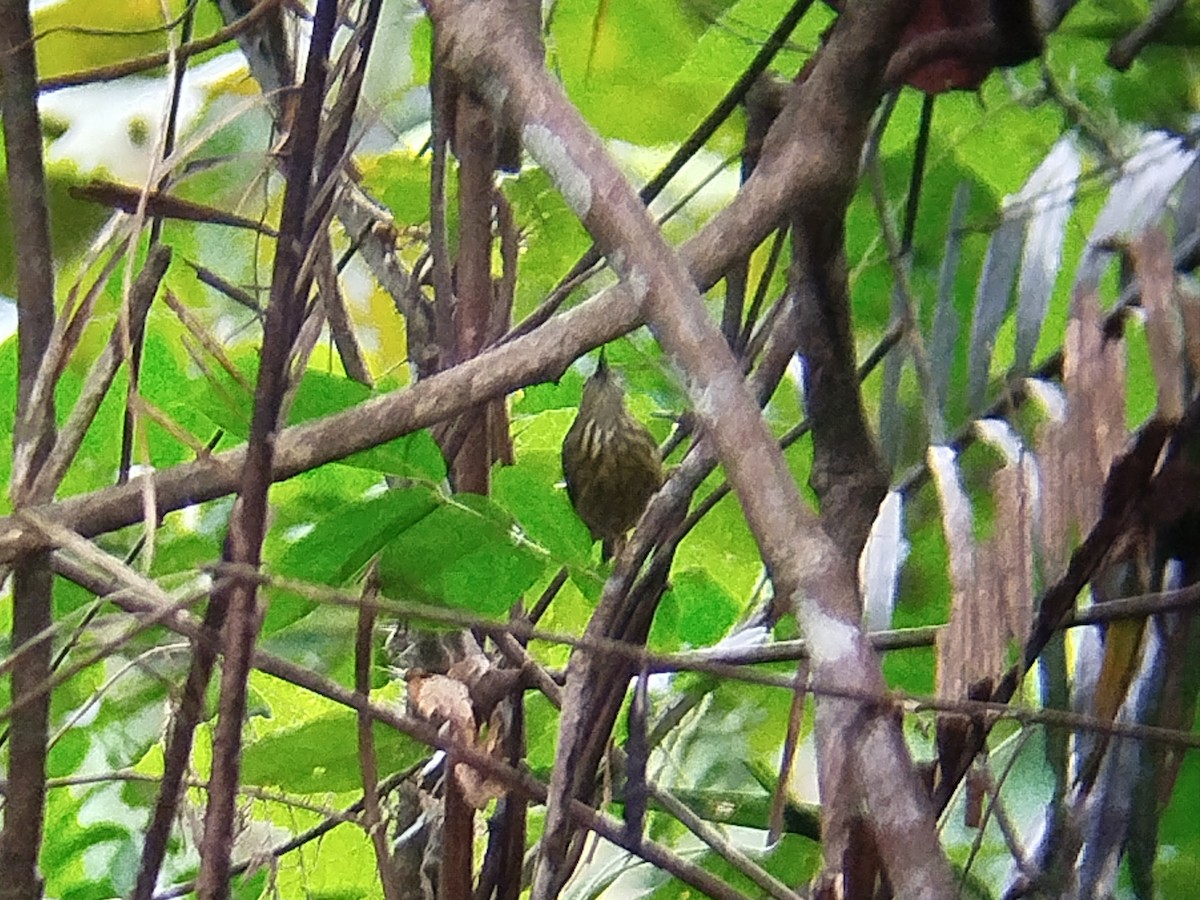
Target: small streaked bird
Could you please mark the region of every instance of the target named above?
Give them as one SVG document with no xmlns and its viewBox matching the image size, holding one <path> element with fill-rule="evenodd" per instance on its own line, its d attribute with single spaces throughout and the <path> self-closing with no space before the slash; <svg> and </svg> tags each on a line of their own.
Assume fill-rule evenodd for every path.
<svg viewBox="0 0 1200 900">
<path fill-rule="evenodd" d="M 618 551 L 628 531 L 636 524 L 652 495 L 663 483 L 663 470 L 657 443 L 649 431 L 626 410 L 624 391 L 608 365 L 602 351 L 596 370 L 585 384 L 579 412 L 564 440 L 562 448 L 562 464 L 569 497 L 579 517 L 588 527 L 594 540 L 603 540 L 602 557 L 608 560 Z"/>
</svg>

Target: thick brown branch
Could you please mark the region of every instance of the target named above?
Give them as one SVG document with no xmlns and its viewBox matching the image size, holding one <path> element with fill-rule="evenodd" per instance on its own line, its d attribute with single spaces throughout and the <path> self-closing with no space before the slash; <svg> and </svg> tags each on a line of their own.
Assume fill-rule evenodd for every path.
<svg viewBox="0 0 1200 900">
<path fill-rule="evenodd" d="M 806 282 L 806 290 L 793 283 L 797 298 L 799 353 L 804 362 L 804 399 L 813 437 L 813 460 L 809 483 L 818 497 L 823 526 L 845 558 L 857 561 L 888 485 L 888 472 L 867 424 L 857 375 L 841 220 L 823 216 L 796 222 L 791 276 L 795 282 Z"/>
<path fill-rule="evenodd" d="M 13 438 L 12 499 L 20 507 L 53 442 L 55 414 L 52 393 L 35 401 L 32 394 L 39 366 L 49 347 L 55 319 L 54 284 L 40 118 L 37 107 L 36 70 L 28 5 L 24 0 L 4 0 L 0 5 L 0 114 L 2 118 L 11 221 L 16 259 L 18 330 L 18 384 Z M 42 881 L 38 867 L 45 812 L 46 770 L 50 693 L 39 694 L 50 678 L 51 644 L 45 636 L 51 623 L 51 593 L 53 578 L 43 554 L 26 556 L 15 567 L 12 588 L 11 647 L 27 649 L 24 662 L 11 673 L 11 699 L 18 709 L 14 715 L 6 768 L 7 780 L 3 829 L 0 833 L 0 898 L 19 900 L 42 897 Z"/>
</svg>

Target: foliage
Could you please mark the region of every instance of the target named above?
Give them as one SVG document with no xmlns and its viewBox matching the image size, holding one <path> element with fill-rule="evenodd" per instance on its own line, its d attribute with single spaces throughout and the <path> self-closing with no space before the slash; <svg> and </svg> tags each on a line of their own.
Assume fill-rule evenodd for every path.
<svg viewBox="0 0 1200 900">
<path fill-rule="evenodd" d="M 1145 15 L 1145 4 L 1083 3 L 1048 40 L 1043 59 L 991 75 L 978 92 L 943 94 L 936 103 L 911 252 L 897 254 L 923 98 L 901 90 L 844 218 L 856 354 L 863 359 L 906 316 L 915 327 L 862 382 L 862 399 L 890 464 L 900 524 L 871 551 L 897 560 L 872 583 L 896 630 L 951 623 L 936 644 L 889 651 L 883 669 L 894 690 L 955 705 L 981 677 L 998 678 L 1020 655 L 1042 597 L 1113 500 L 1105 479 L 1150 418 L 1179 423 L 1192 400 L 1198 302 L 1186 283 L 1136 318 L 1116 311 L 1136 275 L 1145 299 L 1153 267 L 1186 270 L 1200 188 L 1195 142 L 1158 129 L 1195 128 L 1194 21 L 1183 45 L 1158 43 L 1122 75 L 1104 64 L 1118 5 L 1122 34 Z M 259 648 L 353 690 L 357 596 L 379 597 L 370 673 L 373 700 L 403 707 L 406 671 L 431 669 L 466 624 L 480 640 L 510 626 L 539 665 L 558 670 L 595 612 L 612 571 L 568 505 L 558 455 L 590 365 L 584 360 L 551 381 L 514 391 L 506 407 L 515 462 L 492 469 L 489 496 L 451 492 L 442 425 L 410 431 L 296 473 L 271 487 Z M 1117 651 L 1116 628 L 1067 637 L 1057 665 L 1045 658 L 1013 702 L 1038 712 L 1073 692 L 1075 743 L 1038 720 L 995 727 L 980 774 L 943 815 L 943 848 L 975 896 L 994 896 L 1037 864 L 1047 815 L 1069 808 L 1066 768 L 1086 769 L 1109 724 L 1160 723 L 1184 736 L 1180 746 L 1113 738 L 1093 794 L 1114 807 L 1137 794 L 1163 801 L 1121 808 L 1129 849 L 1108 844 L 1098 819 L 1082 839 L 1121 868 L 1112 881 L 1085 857 L 1078 877 L 1121 896 L 1184 896 L 1198 876 L 1196 679 L 1179 647 L 1197 642 L 1193 603 Z M 769 589 L 761 555 L 734 496 L 723 497 L 684 536 L 646 642 L 650 655 L 713 651 L 664 661 L 650 691 L 650 780 L 686 796 L 773 877 L 801 886 L 821 868 L 819 841 L 799 832 L 764 850 L 770 794 L 794 713 L 790 661 L 752 668 L 774 684 L 743 683 L 719 665 L 728 653 L 763 645 Z M 83 899 L 131 894 L 192 644 L 160 622 L 144 622 L 61 576 L 54 589 L 54 648 L 66 661 L 52 694 L 46 831 L 40 855 L 47 895 Z M 170 218 L 155 226 L 176 255 L 148 318 L 134 405 L 125 367 L 104 398 L 56 495 L 61 500 L 110 487 L 119 468 L 127 411 L 134 408 L 133 462 L 159 472 L 241 446 L 249 439 L 263 337 L 259 315 L 196 274 L 205 269 L 265 307 L 275 245 L 261 233 Z M 547 60 L 569 97 L 634 179 L 646 180 L 730 86 L 791 4 L 778 0 L 605 3 L 559 0 L 547 24 Z M 237 896 L 384 896 L 361 810 L 363 779 L 354 713 L 306 686 L 254 670 L 243 734 L 239 831 L 233 860 L 253 863 L 233 884 Z M 138 220 L 120 212 L 105 223 L 68 188 L 154 161 L 162 111 L 145 121 L 154 139 L 98 161 L 61 157 L 46 139 L 59 311 L 68 318 L 89 290 L 96 294 L 53 392 L 60 429 L 85 391 L 149 243 Z M 355 137 L 358 180 L 384 207 L 391 250 L 424 297 L 435 277 L 424 269 L 431 236 L 428 137 L 429 22 L 393 0 L 387 45 L 407 54 L 404 80 L 368 87 Z M 195 62 L 210 75 L 181 115 L 171 193 L 273 224 L 283 208 L 265 100 L 248 88 L 242 57 L 230 45 Z M 327 227 L 341 294 L 374 384 L 354 379 L 329 326 L 317 332 L 289 399 L 287 425 L 312 424 L 407 389 L 418 380 L 412 327 L 359 251 L 362 238 L 337 221 Z M 212 586 L 233 503 L 222 495 L 91 537 L 102 552 L 199 613 Z M 520 258 L 511 314 L 517 323 L 538 307 L 590 242 L 544 170 L 528 160 L 499 184 L 519 230 Z M 54 28 L 87 6 L 123 39 L 61 30 L 38 45 L 43 75 L 110 63 L 161 48 L 160 5 L 67 2 L 38 14 L 34 27 Z M 745 115 L 737 111 L 651 208 L 658 214 L 699 189 L 663 232 L 683 242 L 735 194 Z M 688 421 L 685 382 L 641 329 L 611 344 L 608 359 L 624 374 L 631 411 L 665 441 Z M 159 882 L 170 886 L 195 876 L 219 690 L 209 686 L 181 814 Z M 567 891 L 572 896 L 686 896 L 692 888 L 607 842 Z M 1106 565 L 1089 590 L 1097 602 L 1183 585 L 1160 576 L 1162 559 L 1144 547 Z M 752 896 L 762 888 L 652 803 L 646 833 Z M 47 119 L 84 133 L 96 118 L 132 123 L 141 109 L 100 83 L 73 89 L 86 107 L 44 98 Z M 550 702 L 531 691 L 524 707 L 525 763 L 548 782 L 560 720 Z M 376 721 L 373 752 L 381 779 L 425 765 L 434 752 L 416 738 Z M 816 797 L 811 705 L 798 716 L 800 758 L 786 792 L 791 823 Z M 784 438 L 805 416 L 801 375 L 793 366 L 763 410 L 773 434 Z M 806 16 L 773 67 L 792 74 L 817 50 L 834 14 L 820 7 Z M 749 284 L 782 304 L 786 264 L 768 269 L 769 240 L 748 261 Z M 925 711 L 904 717 L 913 754 L 932 759 L 938 721 Z M 807 436 L 786 451 L 797 484 L 808 485 L 814 452 Z M 17 394 L 16 337 L 0 347 L 3 396 Z M 0 285 L 17 292 L 9 260 L 19 236 L 0 224 Z M 627 700 L 613 738 L 633 757 L 639 720 Z M 273 851 L 322 822 L 347 822 L 263 865 Z M 554 598 L 532 634 L 513 617 L 546 593 Z M 0 653 L 13 655 L 11 592 L 0 605 Z M 386 798 L 389 846 L 400 844 L 403 799 Z M 573 307 L 614 280 L 604 273 L 569 296 Z M 459 185 L 452 176 L 447 210 L 456 253 Z M 694 495 L 693 509 L 723 487 L 719 468 Z M 196 34 L 220 27 L 208 3 L 199 4 Z M 476 723 L 480 749 L 502 729 L 486 719 Z M 988 812 L 976 828 L 967 811 L 983 792 Z M 726 289 L 718 285 L 705 299 L 719 320 Z M 169 74 L 133 76 L 162 93 Z M 1150 247 L 1147 229 L 1162 227 L 1171 244 Z M 2 405 L 0 431 L 13 435 L 12 404 Z M 11 454 L 0 454 L 0 477 L 13 479 Z M 622 812 L 626 782 L 608 808 Z M 534 809 L 528 847 L 540 833 Z"/>
</svg>

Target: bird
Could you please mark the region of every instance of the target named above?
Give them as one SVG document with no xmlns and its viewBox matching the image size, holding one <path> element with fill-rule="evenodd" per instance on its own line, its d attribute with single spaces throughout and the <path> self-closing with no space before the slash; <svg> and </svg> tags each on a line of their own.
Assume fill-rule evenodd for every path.
<svg viewBox="0 0 1200 900">
<path fill-rule="evenodd" d="M 628 532 L 638 521 L 650 499 L 663 482 L 663 467 L 657 443 L 650 431 L 626 410 L 624 390 L 616 374 L 610 369 L 603 350 L 595 371 L 585 384 L 579 411 L 564 440 L 562 447 L 562 465 L 569 498 L 578 516 L 588 528 L 593 540 L 602 540 L 602 560 L 608 560 L 619 550 Z"/>
</svg>

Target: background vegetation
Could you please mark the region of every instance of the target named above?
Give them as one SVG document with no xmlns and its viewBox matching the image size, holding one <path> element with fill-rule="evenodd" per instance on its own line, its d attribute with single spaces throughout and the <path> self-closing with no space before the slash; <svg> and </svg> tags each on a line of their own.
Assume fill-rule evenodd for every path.
<svg viewBox="0 0 1200 900">
<path fill-rule="evenodd" d="M 0 898 L 46 896 L 519 896 L 791 896 L 809 886 L 865 897 L 932 878 L 929 896 L 1189 896 L 1200 874 L 1195 525 L 1200 171 L 1194 146 L 1200 18 L 1183 4 L 1104 1 L 1039 6 L 1051 27 L 1038 56 L 929 103 L 895 67 L 905 4 L 849 4 L 823 50 L 835 10 L 780 0 L 559 0 L 531 27 L 525 5 L 383 2 L 263 4 L 249 28 L 233 3 L 66 2 L 35 10 L 29 43 L 15 2 L 2 15 L 6 168 L 0 282 L 13 335 L 0 347 L 4 482 L 0 555 L 11 574 L 0 608 L 0 707 L 5 731 Z M 599 345 L 626 381 L 629 407 L 663 442 L 673 477 L 618 561 L 604 563 L 561 489 L 560 447 Z M 586 136 L 570 119 L 531 143 L 540 83 L 517 72 L 530 34 L 543 37 L 546 69 L 635 190 L 685 159 L 649 208 L 677 255 L 633 240 L 617 182 L 596 162 L 588 205 L 569 175 Z M 774 531 L 746 492 L 784 496 L 750 436 L 721 437 L 754 394 L 806 505 L 789 533 Z M 670 330 L 688 321 L 657 298 L 678 288 L 681 257 L 691 276 L 680 289 L 752 372 L 750 394 L 722 393 L 723 356 L 705 369 Z M 822 604 L 856 576 L 857 597 L 880 655 L 886 695 L 872 654 L 833 659 L 847 607 Z M 734 102 L 696 149 L 676 153 L 757 60 L 780 76 Z M 742 183 L 761 153 L 762 177 L 787 186 L 773 207 Z M 901 736 L 864 771 L 861 751 L 877 724 Z M 595 241 L 634 262 L 576 267 Z M 494 162 L 514 130 L 528 150 L 511 172 Z M 41 128 L 30 122 L 29 48 L 35 49 Z M 496 23 L 489 56 L 470 22 Z M 886 813 L 910 798 L 919 828 Z M 626 289 L 650 270 L 650 301 Z M 737 439 L 751 462 L 730 470 Z"/>
</svg>

